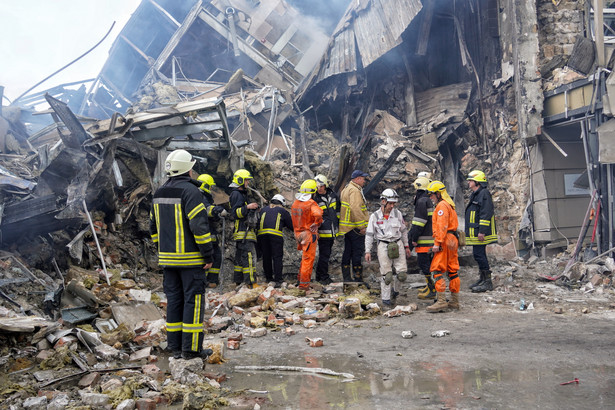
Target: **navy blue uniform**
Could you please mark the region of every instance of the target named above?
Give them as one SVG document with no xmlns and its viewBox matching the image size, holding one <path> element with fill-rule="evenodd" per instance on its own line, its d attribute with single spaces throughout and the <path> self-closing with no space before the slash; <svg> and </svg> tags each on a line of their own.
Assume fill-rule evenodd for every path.
<svg viewBox="0 0 615 410">
<path fill-rule="evenodd" d="M 273 204 L 262 209 L 259 214 L 259 226 L 257 234 L 258 245 L 263 257 L 263 268 L 265 277 L 268 282 L 273 280 L 278 283 L 283 281 L 283 248 L 284 242 L 282 230 L 284 228 L 289 229 L 292 233 L 293 229 L 292 219 L 289 212 L 280 205 Z"/>
</svg>

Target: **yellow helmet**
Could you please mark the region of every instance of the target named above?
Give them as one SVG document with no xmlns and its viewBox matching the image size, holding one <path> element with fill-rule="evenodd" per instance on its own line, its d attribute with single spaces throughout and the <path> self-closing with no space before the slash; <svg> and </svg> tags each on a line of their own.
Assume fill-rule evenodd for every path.
<svg viewBox="0 0 615 410">
<path fill-rule="evenodd" d="M 201 182 L 203 182 L 202 183 L 199 188 L 204 191 L 208 193 L 210 193 L 211 186 L 212 187 L 216 185 L 214 180 L 212 176 L 208 174 L 202 174 L 196 179 Z"/>
<path fill-rule="evenodd" d="M 239 169 L 234 173 L 233 180 L 232 182 L 238 185 L 239 186 L 243 186 L 246 180 L 249 179 L 253 179 L 252 175 L 251 174 L 248 170 L 244 169 Z"/>
<path fill-rule="evenodd" d="M 319 174 L 314 179 L 316 182 L 318 187 L 323 185 L 326 187 L 330 186 L 329 185 L 328 180 L 325 175 Z"/>
<path fill-rule="evenodd" d="M 413 185 L 415 189 L 420 190 L 426 190 L 429 185 L 432 181 L 430 179 L 424 176 L 420 176 L 414 181 Z"/>
<path fill-rule="evenodd" d="M 437 181 L 432 181 L 427 187 L 427 191 L 433 193 L 445 191 L 445 185 L 440 181 L 435 180 Z"/>
<path fill-rule="evenodd" d="M 308 179 L 303 182 L 298 193 L 295 196 L 296 199 L 303 202 L 308 201 L 317 190 L 317 182 L 313 179 Z"/>
<path fill-rule="evenodd" d="M 479 170 L 472 170 L 468 175 L 467 180 L 471 180 L 477 182 L 487 182 L 487 180 L 486 176 L 484 172 Z"/>
</svg>

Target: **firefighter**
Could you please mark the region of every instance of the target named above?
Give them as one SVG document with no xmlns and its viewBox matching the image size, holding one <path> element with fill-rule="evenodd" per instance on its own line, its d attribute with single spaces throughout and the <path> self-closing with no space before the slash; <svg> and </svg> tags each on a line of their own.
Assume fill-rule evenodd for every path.
<svg viewBox="0 0 615 410">
<path fill-rule="evenodd" d="M 323 211 L 313 199 L 317 189 L 317 182 L 311 178 L 303 182 L 292 206 L 291 210 L 292 222 L 297 243 L 297 249 L 303 251 L 299 275 L 299 289 L 308 289 L 309 287 L 316 251 L 318 239 L 318 229 L 321 225 L 323 221 Z"/>
<path fill-rule="evenodd" d="M 214 205 L 214 201 L 211 192 L 212 187 L 216 185 L 212 176 L 208 174 L 201 174 L 197 179 L 199 188 L 202 192 L 203 198 L 203 202 L 206 207 L 213 249 L 213 264 L 207 273 L 207 280 L 209 288 L 216 288 L 220 283 L 219 279 L 220 269 L 222 262 L 222 250 L 219 245 L 217 235 L 217 225 L 220 220 L 228 215 L 228 212 L 221 206 Z"/>
<path fill-rule="evenodd" d="M 283 254 L 284 240 L 282 230 L 284 228 L 294 230 L 290 213 L 284 208 L 286 201 L 282 195 L 276 193 L 271 200 L 270 205 L 263 208 L 259 214 L 259 226 L 257 234 L 257 244 L 262 253 L 263 271 L 267 282 L 275 281 L 275 287 L 279 288 L 283 281 Z"/>
<path fill-rule="evenodd" d="M 391 298 L 395 299 L 399 292 L 400 282 L 404 282 L 407 277 L 407 268 L 406 257 L 410 257 L 411 252 L 408 244 L 407 227 L 402 214 L 395 206 L 399 199 L 398 195 L 394 189 L 385 189 L 380 196 L 381 204 L 380 209 L 371 214 L 366 231 L 365 242 L 365 259 L 368 264 L 371 260 L 371 250 L 374 240 L 377 245 L 377 254 L 380 270 L 381 297 L 383 305 L 391 305 Z M 400 246 L 404 247 L 405 255 L 400 255 Z"/>
<path fill-rule="evenodd" d="M 417 262 L 420 269 L 424 275 L 427 285 L 419 290 L 418 295 L 418 299 L 434 299 L 436 296 L 435 286 L 431 274 L 432 249 L 434 242 L 432 234 L 432 226 L 433 204 L 427 191 L 427 186 L 431 183 L 430 179 L 424 176 L 419 176 L 413 184 L 416 190 L 414 201 L 414 216 L 412 220 L 412 225 L 408 235 L 409 238 L 410 248 L 415 250 L 417 254 Z"/>
<path fill-rule="evenodd" d="M 256 284 L 255 257 L 255 252 L 256 232 L 258 221 L 258 204 L 255 202 L 248 203 L 247 190 L 249 183 L 253 178 L 249 171 L 245 169 L 239 169 L 234 173 L 233 180 L 230 186 L 232 189 L 229 199 L 231 210 L 231 216 L 234 220 L 234 226 L 233 239 L 236 243 L 236 250 L 234 262 L 234 282 L 238 287 L 241 283 L 245 283 L 251 288 Z"/>
<path fill-rule="evenodd" d="M 458 258 L 458 241 L 457 234 L 458 222 L 454 203 L 446 191 L 445 185 L 440 181 L 433 181 L 426 187 L 432 201 L 436 206 L 432 218 L 432 226 L 434 242 L 432 249 L 434 255 L 430 267 L 433 277 L 437 294 L 437 299 L 435 303 L 427 308 L 427 312 L 442 312 L 450 308 L 459 310 L 459 300 L 460 280 L 458 274 L 459 265 Z M 447 303 L 445 295 L 446 285 L 444 274 L 448 274 L 451 301 Z"/>
<path fill-rule="evenodd" d="M 498 238 L 496 230 L 493 203 L 491 195 L 487 188 L 487 179 L 484 172 L 479 170 L 474 170 L 469 173 L 467 178 L 469 187 L 472 191 L 465 214 L 466 245 L 473 245 L 473 256 L 477 263 L 479 268 L 479 280 L 469 286 L 474 293 L 490 291 L 494 289 L 491 279 L 491 272 L 486 252 L 486 246 L 491 243 L 497 242 Z"/>
<path fill-rule="evenodd" d="M 339 230 L 339 214 L 341 203 L 337 194 L 329 188 L 329 184 L 327 178 L 321 174 L 314 177 L 317 184 L 317 190 L 314 199 L 318 205 L 323 211 L 323 222 L 318 231 L 319 235 L 318 246 L 319 256 L 316 268 L 316 280 L 325 286 L 332 282 L 329 273 L 329 262 L 332 249 L 335 239 Z"/>
<path fill-rule="evenodd" d="M 340 235 L 344 235 L 344 251 L 342 257 L 342 272 L 344 282 L 356 281 L 357 282 L 363 282 L 363 270 L 362 261 L 365 250 L 365 235 L 369 217 L 363 192 L 363 188 L 369 175 L 361 170 L 354 170 L 351 175 L 351 180 L 341 193 Z M 351 262 L 353 276 L 351 279 Z"/>
<path fill-rule="evenodd" d="M 163 288 L 168 300 L 166 324 L 168 347 L 172 352 L 174 358 L 184 358 L 205 357 L 212 353 L 210 349 L 202 350 L 203 336 L 204 294 L 206 283 L 206 271 L 212 267 L 213 252 L 206 208 L 199 190 L 192 181 L 191 175 L 195 161 L 187 151 L 179 149 L 170 153 L 165 162 L 165 169 L 169 179 L 154 193 L 152 209 L 150 213 L 150 231 L 152 239 L 158 247 L 158 262 L 163 268 Z"/>
</svg>

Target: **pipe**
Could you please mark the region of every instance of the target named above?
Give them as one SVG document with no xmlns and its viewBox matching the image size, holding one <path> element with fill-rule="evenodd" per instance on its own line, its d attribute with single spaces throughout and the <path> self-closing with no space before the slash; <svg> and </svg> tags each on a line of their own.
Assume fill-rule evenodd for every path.
<svg viewBox="0 0 615 410">
<path fill-rule="evenodd" d="M 235 16 L 235 9 L 232 7 L 227 7 L 225 11 L 229 25 L 230 32 L 231 34 L 234 52 L 234 57 L 239 57 L 240 55 L 236 30 L 235 21 L 234 14 Z"/>
</svg>

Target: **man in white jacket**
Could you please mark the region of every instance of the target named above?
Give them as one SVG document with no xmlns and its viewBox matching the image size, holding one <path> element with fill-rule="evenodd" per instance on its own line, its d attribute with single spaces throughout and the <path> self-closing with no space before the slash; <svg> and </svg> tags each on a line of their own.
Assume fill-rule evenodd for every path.
<svg viewBox="0 0 615 410">
<path fill-rule="evenodd" d="M 371 262 L 371 248 L 375 241 L 377 245 L 377 255 L 380 267 L 381 296 L 383 305 L 391 305 L 391 299 L 395 298 L 399 293 L 400 282 L 404 282 L 407 277 L 407 268 L 406 257 L 410 258 L 410 252 L 407 233 L 407 227 L 402 214 L 395 206 L 398 201 L 398 194 L 392 189 L 385 189 L 380 196 L 381 204 L 380 209 L 370 215 L 365 238 L 365 262 Z M 405 252 L 400 252 L 402 245 Z"/>
</svg>

